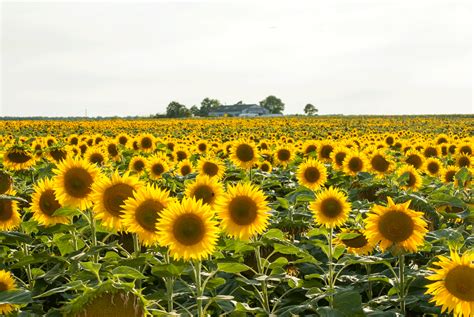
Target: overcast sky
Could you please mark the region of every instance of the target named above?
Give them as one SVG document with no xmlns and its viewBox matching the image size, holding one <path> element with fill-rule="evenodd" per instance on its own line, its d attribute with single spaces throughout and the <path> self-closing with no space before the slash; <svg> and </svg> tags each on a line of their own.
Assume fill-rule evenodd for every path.
<svg viewBox="0 0 474 317">
<path fill-rule="evenodd" d="M 324 114 L 390 114 L 473 113 L 472 98 L 472 5 L 470 0 L 336 0 L 292 0 L 284 1 L 232 0 L 189 1 L 107 2 L 3 2 L 1 13 L 2 41 L 2 89 L 0 115 L 13 116 L 82 116 L 87 108 L 89 116 L 144 115 L 164 112 L 168 103 L 174 99 L 189 106 L 197 104 L 205 97 L 217 98 L 223 103 L 230 104 L 241 100 L 247 103 L 256 103 L 272 93 L 286 103 L 285 113 L 302 113 L 305 103 L 312 103 Z"/>
</svg>

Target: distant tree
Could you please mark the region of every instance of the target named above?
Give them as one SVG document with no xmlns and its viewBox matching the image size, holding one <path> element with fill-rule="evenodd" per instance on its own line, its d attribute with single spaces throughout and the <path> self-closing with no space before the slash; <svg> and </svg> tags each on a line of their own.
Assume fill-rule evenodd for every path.
<svg viewBox="0 0 474 317">
<path fill-rule="evenodd" d="M 280 114 L 283 112 L 285 104 L 283 103 L 281 99 L 277 98 L 276 96 L 270 95 L 260 102 L 260 106 L 267 109 L 270 113 L 275 114 Z"/>
<path fill-rule="evenodd" d="M 317 114 L 318 110 L 314 105 L 310 104 L 306 104 L 305 108 L 304 109 L 305 114 L 309 115 L 307 116 L 312 116 Z"/>
<path fill-rule="evenodd" d="M 243 101 L 239 101 L 235 104 L 238 105 L 242 105 L 243 103 Z"/>
<path fill-rule="evenodd" d="M 220 101 L 216 99 L 211 99 L 207 97 L 202 100 L 200 110 L 200 115 L 205 117 L 209 115 L 209 111 L 210 112 L 221 105 Z"/>
<path fill-rule="evenodd" d="M 189 117 L 191 114 L 190 110 L 186 108 L 186 106 L 175 101 L 172 101 L 167 107 L 166 113 L 168 117 L 172 118 Z"/>
<path fill-rule="evenodd" d="M 194 105 L 190 108 L 190 112 L 195 116 L 199 116 L 200 115 L 200 111 L 199 107 L 198 107 L 195 105 Z"/>
</svg>

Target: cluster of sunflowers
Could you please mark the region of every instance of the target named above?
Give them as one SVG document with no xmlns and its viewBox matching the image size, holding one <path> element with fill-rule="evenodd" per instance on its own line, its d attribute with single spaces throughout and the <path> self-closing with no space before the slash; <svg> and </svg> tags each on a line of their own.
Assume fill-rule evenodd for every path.
<svg viewBox="0 0 474 317">
<path fill-rule="evenodd" d="M 263 314 L 274 314 L 285 298 L 269 292 L 271 282 L 261 278 L 274 263 L 269 263 L 277 249 L 275 243 L 269 243 L 270 255 L 265 254 L 265 234 L 282 232 L 281 239 L 297 248 L 292 252 L 303 259 L 284 259 L 284 279 L 298 279 L 305 262 L 315 258 L 303 243 L 314 244 L 323 250 L 327 269 L 323 269 L 324 295 L 317 306 L 337 309 L 338 272 L 336 262 L 343 253 L 356 258 L 368 270 L 371 255 L 392 254 L 399 269 L 395 277 L 398 310 L 405 314 L 409 287 L 406 268 L 422 265 L 414 260 L 407 264 L 405 259 L 420 251 L 426 251 L 426 235 L 443 225 L 434 222 L 432 209 L 449 225 L 468 233 L 472 228 L 473 118 L 456 117 L 358 118 L 287 118 L 256 120 L 244 119 L 45 122 L 27 121 L 1 122 L 0 126 L 9 133 L 0 136 L 0 232 L 21 232 L 32 235 L 37 231 L 54 232 L 56 227 L 70 230 L 74 253 L 89 247 L 92 265 L 103 265 L 111 255 L 100 249 L 107 240 L 119 241 L 123 233 L 133 238 L 133 253 L 116 253 L 140 259 L 140 254 L 155 253 L 161 264 L 189 262 L 193 271 L 195 310 L 184 308 L 175 295 L 177 276 L 163 276 L 167 309 L 155 302 L 160 315 L 176 313 L 204 316 L 210 311 L 220 314 L 224 309 L 207 297 L 206 283 L 220 271 L 204 273 L 201 266 L 214 260 L 222 271 L 242 280 L 244 268 L 252 270 L 248 262 L 235 262 L 235 267 L 229 269 L 224 264 L 240 255 L 220 248 L 241 242 L 240 250 L 254 250 L 256 265 L 253 286 Z M 425 286 L 432 302 L 457 316 L 474 316 L 474 253 L 457 254 L 460 246 L 449 245 L 450 258 L 440 254 L 438 262 L 432 263 L 433 254 L 421 261 L 435 274 L 424 274 L 431 282 Z M 132 293 L 134 304 L 124 299 L 124 311 L 134 305 L 134 314 L 143 315 L 153 312 L 140 280 L 130 288 L 99 283 L 105 290 L 88 301 L 75 300 L 94 311 L 93 302 L 113 300 L 112 294 Z M 0 292 L 17 289 L 12 272 L 0 270 Z M 0 300 L 0 314 L 13 314 L 27 305 Z M 32 268 L 28 263 L 24 285 L 32 292 L 35 286 Z M 6 268 L 13 261 L 11 252 L 5 249 L 0 267 Z M 154 268 L 138 261 L 135 266 L 140 274 L 148 273 Z M 28 256 L 35 250 L 22 243 L 23 255 Z M 240 303 L 233 308 L 249 313 L 253 310 Z M 416 132 L 428 125 L 436 129 L 427 133 Z M 88 314 L 83 311 L 63 310 L 74 315 Z M 303 313 L 308 314 L 317 308 L 304 307 Z M 298 283 L 286 290 L 303 289 Z M 88 244 L 80 243 L 82 237 L 89 239 Z M 368 296 L 372 301 L 372 287 Z"/>
</svg>

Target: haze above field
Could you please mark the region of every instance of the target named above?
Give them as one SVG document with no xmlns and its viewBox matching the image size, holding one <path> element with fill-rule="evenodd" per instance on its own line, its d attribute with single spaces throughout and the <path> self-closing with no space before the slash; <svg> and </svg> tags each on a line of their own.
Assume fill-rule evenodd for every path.
<svg viewBox="0 0 474 317">
<path fill-rule="evenodd" d="M 312 103 L 324 114 L 415 114 L 472 113 L 471 76 L 472 55 L 471 36 L 471 4 L 469 0 L 388 1 L 264 1 L 167 1 L 136 3 L 128 2 L 3 2 L 2 7 L 2 90 L 0 116 L 83 116 L 86 107 L 90 116 L 108 116 L 145 115 L 164 112 L 168 103 L 174 99 L 188 106 L 198 105 L 204 97 L 218 98 L 222 103 L 231 104 L 241 100 L 247 103 L 257 103 L 272 93 L 286 103 L 285 113 L 302 113 L 305 103 Z"/>
</svg>

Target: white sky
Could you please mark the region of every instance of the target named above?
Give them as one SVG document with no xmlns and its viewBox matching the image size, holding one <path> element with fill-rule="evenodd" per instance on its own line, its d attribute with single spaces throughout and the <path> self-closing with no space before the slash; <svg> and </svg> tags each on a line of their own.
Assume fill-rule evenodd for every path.
<svg viewBox="0 0 474 317">
<path fill-rule="evenodd" d="M 1 8 L 2 54 L 0 115 L 13 116 L 83 116 L 86 107 L 90 116 L 145 115 L 164 112 L 168 103 L 174 99 L 190 107 L 206 97 L 218 98 L 223 103 L 247 102 L 256 103 L 272 93 L 286 103 L 285 113 L 302 113 L 305 103 L 313 103 L 322 113 L 363 114 L 472 113 L 472 5 L 470 0 L 290 0 L 286 1 L 240 0 L 149 1 L 140 3 L 128 1 L 47 2 L 35 1 L 24 2 L 4 1 Z"/>
</svg>

